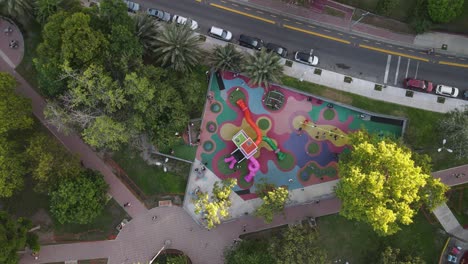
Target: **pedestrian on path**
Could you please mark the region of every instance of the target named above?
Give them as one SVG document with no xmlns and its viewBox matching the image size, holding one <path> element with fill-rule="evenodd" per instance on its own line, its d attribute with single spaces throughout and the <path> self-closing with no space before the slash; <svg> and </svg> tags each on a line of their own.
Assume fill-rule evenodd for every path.
<svg viewBox="0 0 468 264">
<path fill-rule="evenodd" d="M 129 202 L 128 202 L 124 204 L 124 207 L 131 207 L 131 203 Z"/>
<path fill-rule="evenodd" d="M 154 221 L 158 220 L 157 219 L 157 216 L 153 216 L 152 219 Z"/>
<path fill-rule="evenodd" d="M 243 226 L 243 231 L 245 234 L 246 230 L 247 225 L 245 223 Z"/>
</svg>

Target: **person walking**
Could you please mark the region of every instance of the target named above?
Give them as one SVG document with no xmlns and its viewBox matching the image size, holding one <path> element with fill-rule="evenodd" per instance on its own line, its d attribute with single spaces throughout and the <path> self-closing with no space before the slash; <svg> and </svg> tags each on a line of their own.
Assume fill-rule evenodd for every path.
<svg viewBox="0 0 468 264">
<path fill-rule="evenodd" d="M 129 202 L 128 202 L 124 204 L 124 207 L 131 207 L 131 203 Z"/>
</svg>

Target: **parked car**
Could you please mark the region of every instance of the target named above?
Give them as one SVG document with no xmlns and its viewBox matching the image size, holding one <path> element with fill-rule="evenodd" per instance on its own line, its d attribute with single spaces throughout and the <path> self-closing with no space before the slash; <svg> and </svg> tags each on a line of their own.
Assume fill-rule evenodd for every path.
<svg viewBox="0 0 468 264">
<path fill-rule="evenodd" d="M 462 97 L 464 100 L 468 100 L 468 90 L 465 90 L 462 95 Z"/>
<path fill-rule="evenodd" d="M 267 51 L 276 53 L 277 54 L 282 57 L 287 57 L 288 53 L 287 49 L 279 45 L 273 43 L 269 43 L 265 46 L 267 50 Z"/>
<path fill-rule="evenodd" d="M 309 53 L 297 51 L 294 55 L 294 60 L 301 63 L 314 66 L 317 65 L 318 65 L 319 61 L 318 57 L 313 55 L 313 51 L 312 49 L 310 53 Z"/>
<path fill-rule="evenodd" d="M 229 31 L 216 27 L 212 26 L 208 32 L 209 35 L 215 38 L 220 39 L 226 41 L 230 41 L 232 38 L 232 33 Z"/>
<path fill-rule="evenodd" d="M 172 21 L 180 25 L 185 25 L 185 24 L 189 25 L 192 30 L 196 30 L 198 27 L 198 23 L 194 20 L 178 15 L 174 15 L 172 19 Z"/>
<path fill-rule="evenodd" d="M 254 49 L 261 50 L 261 49 L 263 46 L 263 40 L 262 40 L 258 38 L 245 35 L 241 34 L 239 38 L 239 44 L 242 46 Z"/>
<path fill-rule="evenodd" d="M 411 88 L 423 90 L 429 92 L 431 92 L 433 89 L 433 83 L 429 81 L 424 80 L 420 80 L 411 78 L 405 78 L 403 82 L 404 87 L 408 89 L 412 89 Z"/>
<path fill-rule="evenodd" d="M 436 94 L 442 95 L 450 97 L 454 97 L 454 98 L 458 97 L 459 92 L 458 88 L 454 87 L 452 87 L 444 85 L 437 85 L 436 90 Z"/>
<path fill-rule="evenodd" d="M 171 18 L 171 14 L 167 12 L 164 11 L 151 8 L 148 8 L 147 10 L 147 14 L 150 16 L 154 17 L 158 20 L 166 22 L 170 22 Z"/>
<path fill-rule="evenodd" d="M 140 5 L 137 3 L 131 1 L 125 0 L 124 1 L 127 5 L 128 11 L 131 12 L 135 13 L 139 11 L 140 9 Z"/>
</svg>

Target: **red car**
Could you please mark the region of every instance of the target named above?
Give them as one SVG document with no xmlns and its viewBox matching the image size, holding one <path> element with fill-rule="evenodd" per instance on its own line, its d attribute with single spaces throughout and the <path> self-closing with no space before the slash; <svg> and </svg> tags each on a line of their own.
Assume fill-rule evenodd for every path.
<svg viewBox="0 0 468 264">
<path fill-rule="evenodd" d="M 425 80 L 421 80 L 410 78 L 406 78 L 405 80 L 404 78 L 403 84 L 405 88 L 409 89 L 413 88 L 423 90 L 429 92 L 431 92 L 433 88 L 433 83 Z"/>
</svg>

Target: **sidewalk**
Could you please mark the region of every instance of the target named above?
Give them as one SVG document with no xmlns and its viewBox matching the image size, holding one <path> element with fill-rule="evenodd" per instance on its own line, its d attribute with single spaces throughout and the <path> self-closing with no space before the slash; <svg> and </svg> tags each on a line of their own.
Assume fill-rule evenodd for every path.
<svg viewBox="0 0 468 264">
<path fill-rule="evenodd" d="M 438 52 L 462 56 L 468 56 L 468 37 L 452 34 L 434 32 L 421 35 L 404 34 L 391 31 L 383 28 L 379 28 L 368 24 L 360 23 L 354 25 L 354 21 L 351 19 L 353 13 L 356 8 L 329 0 L 315 0 L 310 8 L 293 5 L 277 0 L 242 0 L 238 1 L 230 0 L 229 1 L 259 9 L 281 16 L 286 16 L 321 26 L 332 28 L 337 30 L 391 43 L 396 45 L 409 46 L 416 46 L 417 49 L 422 49 L 433 48 L 440 49 L 443 44 L 449 45 L 447 51 L 438 50 Z M 345 14 L 343 18 L 327 15 L 323 10 L 324 6 L 341 11 Z M 396 20 L 395 23 L 401 23 Z"/>
</svg>

